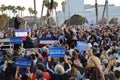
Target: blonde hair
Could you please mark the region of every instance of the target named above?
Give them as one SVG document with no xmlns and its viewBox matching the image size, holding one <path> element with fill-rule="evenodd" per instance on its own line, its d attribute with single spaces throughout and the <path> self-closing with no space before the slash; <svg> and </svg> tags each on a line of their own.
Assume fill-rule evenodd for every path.
<svg viewBox="0 0 120 80">
<path fill-rule="evenodd" d="M 90 56 L 93 56 L 93 52 L 92 49 L 88 49 L 87 52 L 87 54 L 85 58 L 88 59 L 89 59 Z"/>
<path fill-rule="evenodd" d="M 100 72 L 100 74 L 99 74 L 101 77 L 100 76 L 101 80 L 105 80 L 102 70 L 101 65 L 100 67 L 101 63 L 99 58 L 95 56 L 91 56 L 88 60 L 89 60 L 95 65 L 93 67 L 99 68 L 98 69 Z"/>
<path fill-rule="evenodd" d="M 109 58 L 107 52 L 108 51 L 103 50 L 105 51 L 102 51 L 102 55 L 100 56 L 104 55 L 102 56 L 106 56 L 105 57 L 109 62 Z"/>
<path fill-rule="evenodd" d="M 77 70 L 74 66 L 73 68 L 72 66 L 70 76 L 73 77 L 77 77 Z"/>
<path fill-rule="evenodd" d="M 100 65 L 101 63 L 99 58 L 95 56 L 91 56 L 91 58 L 90 56 L 88 60 L 93 61 L 91 62 L 95 65 L 93 66 L 96 67 L 100 68 Z"/>
<path fill-rule="evenodd" d="M 62 75 L 65 71 L 62 65 L 58 64 L 56 65 L 54 70 L 56 74 Z"/>
<path fill-rule="evenodd" d="M 72 53 L 72 57 L 76 59 L 77 57 L 78 59 L 78 53 L 74 50 Z"/>
</svg>

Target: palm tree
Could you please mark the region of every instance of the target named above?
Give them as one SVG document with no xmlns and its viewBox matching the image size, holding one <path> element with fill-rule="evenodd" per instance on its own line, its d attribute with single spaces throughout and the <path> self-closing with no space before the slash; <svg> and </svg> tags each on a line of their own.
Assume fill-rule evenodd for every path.
<svg viewBox="0 0 120 80">
<path fill-rule="evenodd" d="M 49 0 L 44 0 L 44 4 L 47 9 L 47 15 L 46 13 L 47 21 L 48 26 L 49 24 L 49 15 L 50 17 L 49 10 Z"/>
<path fill-rule="evenodd" d="M 33 9 L 32 14 L 37 15 L 38 12 L 34 10 Z"/>
<path fill-rule="evenodd" d="M 41 17 L 42 19 L 43 12 L 45 1 L 46 0 L 43 0 L 42 7 L 41 13 Z"/>
<path fill-rule="evenodd" d="M 45 1 L 43 0 L 41 13 L 40 24 L 42 24 L 42 19 L 44 7 Z"/>
<path fill-rule="evenodd" d="M 49 0 L 44 0 L 44 4 L 46 8 L 49 8 Z"/>
<path fill-rule="evenodd" d="M 36 25 L 36 0 L 34 0 L 34 12 L 33 10 L 34 16 L 34 22 Z"/>
<path fill-rule="evenodd" d="M 28 10 L 30 14 L 30 19 L 33 12 L 33 10 L 30 6 L 28 9 Z"/>
<path fill-rule="evenodd" d="M 9 5 L 8 7 L 7 5 L 7 8 L 9 12 L 9 17 L 11 17 L 11 12 L 14 8 L 15 10 L 15 6 L 13 6 Z"/>
<path fill-rule="evenodd" d="M 14 15 L 14 17 L 17 12 L 17 10 L 15 9 L 13 9 L 12 12 Z"/>
<path fill-rule="evenodd" d="M 58 25 L 58 21 L 56 9 L 58 6 L 58 4 L 55 0 L 53 3 L 53 9 L 55 9 L 56 21 L 56 25 Z"/>
<path fill-rule="evenodd" d="M 9 16 L 10 18 L 10 13 L 11 5 L 8 5 L 7 8 L 9 12 Z"/>
<path fill-rule="evenodd" d="M 7 8 L 3 3 L 0 8 L 1 13 L 4 14 L 4 10 L 5 12 Z"/>
<path fill-rule="evenodd" d="M 16 8 L 18 11 L 19 16 L 20 14 L 21 6 L 17 6 Z"/>
<path fill-rule="evenodd" d="M 6 14 L 2 14 L 1 16 L 0 14 L 0 28 L 5 28 L 7 25 L 8 19 Z"/>
<path fill-rule="evenodd" d="M 21 7 L 20 9 L 21 13 L 21 19 L 22 17 L 23 12 L 25 9 L 25 7 Z"/>
<path fill-rule="evenodd" d="M 64 1 L 61 3 L 62 7 L 62 11 L 64 12 L 64 21 L 65 19 L 65 10 L 66 2 Z"/>
<path fill-rule="evenodd" d="M 16 7 L 14 6 L 8 5 L 7 8 L 9 12 L 8 22 L 7 26 L 9 27 L 9 20 L 11 17 L 11 11 Z"/>
</svg>

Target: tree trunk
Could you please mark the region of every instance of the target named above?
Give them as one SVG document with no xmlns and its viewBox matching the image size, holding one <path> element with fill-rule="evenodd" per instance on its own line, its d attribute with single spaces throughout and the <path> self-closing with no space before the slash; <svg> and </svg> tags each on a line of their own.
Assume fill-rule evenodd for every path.
<svg viewBox="0 0 120 80">
<path fill-rule="evenodd" d="M 36 12 L 36 0 L 34 0 L 34 11 Z M 34 22 L 36 25 L 36 13 L 34 15 Z"/>
<path fill-rule="evenodd" d="M 42 19 L 44 7 L 44 0 L 43 0 L 42 7 L 41 16 L 40 23 L 42 26 Z"/>
<path fill-rule="evenodd" d="M 55 8 L 56 20 L 56 26 L 58 26 L 58 18 L 56 9 Z"/>
<path fill-rule="evenodd" d="M 97 0 L 94 1 L 96 1 L 95 4 L 96 16 L 96 24 L 98 24 L 98 9 Z"/>
</svg>

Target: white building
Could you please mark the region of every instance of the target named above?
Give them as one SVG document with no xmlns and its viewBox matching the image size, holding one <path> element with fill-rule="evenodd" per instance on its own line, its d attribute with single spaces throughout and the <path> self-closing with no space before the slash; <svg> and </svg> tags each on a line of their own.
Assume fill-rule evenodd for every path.
<svg viewBox="0 0 120 80">
<path fill-rule="evenodd" d="M 76 14 L 83 15 L 81 16 L 86 17 L 90 24 L 92 22 L 96 23 L 96 18 L 95 7 L 92 5 L 84 5 L 84 0 L 64 0 L 66 1 L 66 5 L 64 9 L 63 8 L 62 12 L 58 11 L 60 12 L 57 12 L 58 24 L 59 26 L 64 23 L 64 21 L 72 16 L 72 15 Z M 108 14 L 109 12 L 108 17 L 108 21 L 113 18 L 118 18 L 118 22 L 120 23 L 120 15 L 119 10 L 120 12 L 120 6 L 109 5 L 108 10 Z M 103 11 L 104 7 L 104 5 L 99 5 L 98 8 L 98 20 L 101 20 L 102 18 Z M 106 12 L 105 15 L 106 17 Z"/>
</svg>

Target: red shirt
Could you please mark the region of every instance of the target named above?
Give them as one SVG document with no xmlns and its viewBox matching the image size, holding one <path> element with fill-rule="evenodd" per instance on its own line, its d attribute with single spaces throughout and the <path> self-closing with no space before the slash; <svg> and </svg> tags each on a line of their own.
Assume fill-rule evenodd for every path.
<svg viewBox="0 0 120 80">
<path fill-rule="evenodd" d="M 43 78 L 47 79 L 45 80 L 50 80 L 50 74 L 47 72 L 43 72 Z M 33 74 L 32 77 L 33 78 L 29 80 L 36 80 L 36 74 Z M 19 80 L 19 79 L 18 78 L 18 80 Z"/>
<path fill-rule="evenodd" d="M 47 72 L 43 72 L 43 78 L 47 79 L 45 80 L 50 80 L 50 74 Z"/>
</svg>

